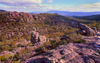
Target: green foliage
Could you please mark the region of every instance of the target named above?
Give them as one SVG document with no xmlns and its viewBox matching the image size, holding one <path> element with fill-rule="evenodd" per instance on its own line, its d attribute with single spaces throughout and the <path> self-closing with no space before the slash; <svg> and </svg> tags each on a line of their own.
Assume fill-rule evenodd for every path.
<svg viewBox="0 0 100 63">
<path fill-rule="evenodd" d="M 78 35 L 75 33 L 71 34 L 70 35 L 70 42 L 81 43 L 85 43 L 86 41 L 82 39 L 82 35 L 78 34 Z"/>
<path fill-rule="evenodd" d="M 77 39 L 73 42 L 78 43 L 84 43 L 87 42 L 83 39 Z"/>
<path fill-rule="evenodd" d="M 0 35 L 0 41 L 4 41 L 5 37 L 2 35 Z"/>
<path fill-rule="evenodd" d="M 2 46 L 0 48 L 2 51 L 8 51 L 10 48 L 10 46 L 6 45 Z"/>
<path fill-rule="evenodd" d="M 99 55 L 100 57 L 100 50 L 98 50 Z"/>
<path fill-rule="evenodd" d="M 0 56 L 0 61 L 3 61 L 7 59 L 8 57 L 9 59 L 9 55 L 2 55 L 4 56 Z"/>
<path fill-rule="evenodd" d="M 20 63 L 21 60 L 20 59 L 16 61 L 12 61 L 12 63 Z"/>
<path fill-rule="evenodd" d="M 100 21 L 96 22 L 95 20 L 93 21 L 89 24 L 87 24 L 88 26 L 92 28 L 92 27 L 96 27 L 99 32 L 100 28 L 100 24 L 99 26 L 100 22 Z"/>
</svg>

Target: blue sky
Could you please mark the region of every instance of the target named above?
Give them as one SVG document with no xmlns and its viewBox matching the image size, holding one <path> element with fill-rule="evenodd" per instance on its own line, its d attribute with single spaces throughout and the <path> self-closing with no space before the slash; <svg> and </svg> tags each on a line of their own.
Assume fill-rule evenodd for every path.
<svg viewBox="0 0 100 63">
<path fill-rule="evenodd" d="M 51 10 L 67 11 L 74 12 L 89 12 L 100 11 L 100 0 L 0 0 L 0 9 L 11 11 L 26 12 L 45 12 Z"/>
</svg>

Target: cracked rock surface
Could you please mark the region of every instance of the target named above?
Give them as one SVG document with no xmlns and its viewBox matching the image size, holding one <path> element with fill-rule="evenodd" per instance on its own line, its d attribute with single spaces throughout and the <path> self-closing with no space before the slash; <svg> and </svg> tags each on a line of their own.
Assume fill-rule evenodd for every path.
<svg viewBox="0 0 100 63">
<path fill-rule="evenodd" d="M 98 51 L 99 49 L 100 51 L 100 36 L 96 36 L 90 37 L 85 36 L 82 38 L 86 40 L 86 43 L 69 43 L 65 45 L 61 45 L 58 47 L 54 49 L 50 50 L 46 53 L 42 54 L 44 55 L 40 54 L 42 55 L 35 56 L 24 61 L 22 62 L 27 63 L 100 63 L 100 55 Z"/>
</svg>

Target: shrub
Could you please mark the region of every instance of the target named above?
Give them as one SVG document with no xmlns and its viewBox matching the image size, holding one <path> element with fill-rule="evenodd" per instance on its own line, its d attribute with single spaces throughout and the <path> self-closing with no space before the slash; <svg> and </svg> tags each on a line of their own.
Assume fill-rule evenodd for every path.
<svg viewBox="0 0 100 63">
<path fill-rule="evenodd" d="M 77 39 L 73 42 L 78 43 L 84 43 L 87 42 L 83 39 Z"/>
<path fill-rule="evenodd" d="M 21 60 L 20 59 L 16 61 L 12 61 L 12 63 L 20 63 Z"/>
<path fill-rule="evenodd" d="M 7 53 L 6 55 L 0 56 L 0 61 L 3 61 L 7 59 L 8 57 L 9 59 L 9 55 Z"/>
<path fill-rule="evenodd" d="M 86 41 L 82 39 L 82 35 L 78 34 L 78 35 L 75 33 L 71 34 L 70 35 L 70 42 L 83 43 L 87 42 Z"/>
<path fill-rule="evenodd" d="M 4 46 L 0 46 L 0 49 L 3 51 L 9 51 L 7 50 L 11 49 L 11 47 L 7 45 L 2 45 Z"/>
<path fill-rule="evenodd" d="M 34 50 L 38 53 L 36 54 L 42 54 L 48 52 L 47 48 L 43 46 L 44 47 L 39 47 L 36 49 Z"/>
<path fill-rule="evenodd" d="M 99 55 L 100 57 L 100 50 L 98 50 Z"/>
</svg>

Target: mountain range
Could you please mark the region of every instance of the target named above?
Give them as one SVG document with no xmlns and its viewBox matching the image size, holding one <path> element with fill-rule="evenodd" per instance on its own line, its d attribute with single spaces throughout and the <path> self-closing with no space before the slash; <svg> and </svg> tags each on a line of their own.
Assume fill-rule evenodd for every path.
<svg viewBox="0 0 100 63">
<path fill-rule="evenodd" d="M 100 12 L 75 12 L 63 11 L 51 10 L 52 11 L 47 11 L 47 13 L 54 13 L 52 14 L 56 13 L 60 15 L 67 16 L 87 16 L 91 15 L 100 14 Z"/>
<path fill-rule="evenodd" d="M 1 10 L 0 8 L 0 11 L 4 12 L 6 10 Z"/>
<path fill-rule="evenodd" d="M 92 20 L 99 21 L 100 19 L 100 14 L 98 14 L 96 15 L 84 16 L 72 16 L 75 18 L 86 20 Z"/>
</svg>

